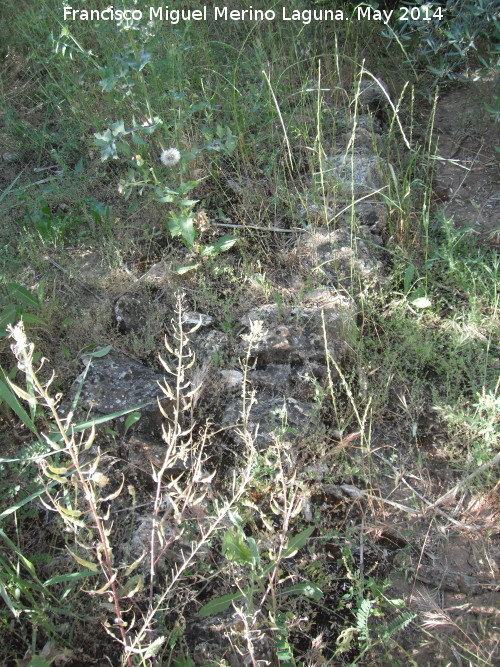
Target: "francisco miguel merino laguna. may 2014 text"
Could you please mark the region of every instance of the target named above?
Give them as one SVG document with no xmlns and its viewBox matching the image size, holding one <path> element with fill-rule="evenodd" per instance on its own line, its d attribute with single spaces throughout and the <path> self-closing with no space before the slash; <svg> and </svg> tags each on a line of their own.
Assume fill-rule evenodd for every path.
<svg viewBox="0 0 500 667">
<path fill-rule="evenodd" d="M 116 9 L 112 6 L 99 10 L 76 9 L 70 6 L 64 6 L 63 17 L 65 21 L 126 21 L 157 20 L 167 22 L 174 25 L 184 21 L 206 21 L 210 18 L 216 21 L 270 21 L 280 18 L 284 21 L 293 21 L 300 22 L 306 25 L 312 22 L 330 22 L 345 21 L 350 19 L 382 21 L 386 25 L 394 14 L 394 10 L 376 10 L 369 6 L 359 6 L 353 15 L 342 10 L 319 9 L 291 10 L 283 6 L 279 12 L 272 9 L 265 10 L 257 9 L 231 9 L 223 6 L 203 7 L 199 9 L 171 9 L 167 6 L 149 7 L 148 13 L 138 9 Z"/>
</svg>

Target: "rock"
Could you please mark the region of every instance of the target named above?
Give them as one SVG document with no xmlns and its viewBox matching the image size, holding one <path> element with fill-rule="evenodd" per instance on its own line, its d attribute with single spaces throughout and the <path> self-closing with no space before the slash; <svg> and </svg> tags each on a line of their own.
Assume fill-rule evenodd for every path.
<svg viewBox="0 0 500 667">
<path fill-rule="evenodd" d="M 113 316 L 119 331 L 123 334 L 132 333 L 144 340 L 148 337 L 153 337 L 162 331 L 165 325 L 173 316 L 168 300 L 162 292 L 157 288 L 146 285 L 131 286 L 131 291 L 125 293 L 116 300 L 113 305 Z"/>
<path fill-rule="evenodd" d="M 137 296 L 132 294 L 125 294 L 115 302 L 113 309 L 113 316 L 120 333 L 124 334 L 133 332 L 137 334 L 143 331 L 148 321 L 148 312 L 143 300 Z"/>
<path fill-rule="evenodd" d="M 356 330 L 356 318 L 357 310 L 354 302 L 348 295 L 341 293 L 336 288 L 318 288 L 305 295 L 299 308 L 292 310 L 292 314 L 297 313 L 310 329 L 321 335 L 323 334 L 323 316 L 328 339 L 338 342 L 344 341 Z"/>
<path fill-rule="evenodd" d="M 372 234 L 379 235 L 383 234 L 386 230 L 388 225 L 387 211 L 384 205 L 380 203 L 364 202 L 360 202 L 355 205 L 355 211 L 361 226 L 369 229 Z"/>
<path fill-rule="evenodd" d="M 326 156 L 323 163 L 323 169 L 327 177 L 335 183 L 341 195 L 350 196 L 353 194 L 357 197 L 365 195 L 382 187 L 384 180 L 382 169 L 383 161 L 375 155 L 349 151 L 349 152 L 331 156 Z"/>
<path fill-rule="evenodd" d="M 383 126 L 380 120 L 375 116 L 371 114 L 367 114 L 363 113 L 356 116 L 356 118 L 352 118 L 349 122 L 349 129 L 344 136 L 344 145 L 347 146 L 354 130 L 356 127 L 356 134 L 358 130 L 364 130 L 369 132 L 371 138 L 373 134 L 376 142 L 377 148 L 381 145 L 381 136 L 383 133 Z"/>
<path fill-rule="evenodd" d="M 161 469 L 164 463 L 168 448 L 164 440 L 153 439 L 138 433 L 121 442 L 121 455 L 128 461 L 130 468 L 137 473 L 142 472 L 151 478 L 151 471 Z M 177 449 L 174 456 L 170 455 L 164 473 L 164 479 L 187 472 L 195 467 L 195 462 L 192 456 L 188 452 L 184 452 Z"/>
<path fill-rule="evenodd" d="M 241 371 L 233 370 L 221 370 L 220 375 L 226 387 L 231 388 L 241 387 L 243 380 L 243 374 Z"/>
<path fill-rule="evenodd" d="M 143 279 L 146 284 L 158 286 L 163 286 L 171 290 L 177 276 L 173 270 L 170 264 L 164 261 L 161 261 L 151 266 L 143 277 Z"/>
<path fill-rule="evenodd" d="M 134 561 L 143 556 L 140 566 L 141 570 L 147 573 L 150 571 L 151 538 L 154 534 L 154 545 L 157 567 L 162 569 L 166 567 L 170 568 L 174 564 L 181 565 L 190 557 L 197 546 L 196 559 L 204 558 L 209 552 L 209 548 L 206 543 L 200 546 L 184 537 L 179 527 L 179 522 L 173 515 L 174 508 L 171 502 L 162 502 L 160 517 L 160 529 L 158 525 L 158 519 L 151 514 L 137 517 L 136 526 L 132 534 L 129 545 L 129 558 Z M 202 508 L 187 508 L 183 506 L 183 517 L 200 522 L 206 517 Z"/>
<path fill-rule="evenodd" d="M 318 267 L 323 275 L 333 286 L 347 288 L 354 287 L 360 293 L 367 284 L 379 281 L 383 278 L 383 266 L 377 255 L 381 252 L 367 242 L 376 243 L 369 235 L 364 239 L 351 237 L 351 231 L 345 227 L 340 227 L 332 232 L 321 230 L 302 235 L 297 242 L 296 251 L 302 264 L 311 271 Z"/>
<path fill-rule="evenodd" d="M 359 87 L 359 95 L 358 100 L 360 105 L 367 107 L 373 112 L 375 112 L 388 105 L 390 97 L 387 86 L 381 78 L 375 79 L 369 77 L 363 77 L 360 82 Z"/>
<path fill-rule="evenodd" d="M 287 386 L 291 378 L 292 371 L 289 364 L 277 364 L 271 363 L 263 370 L 254 370 L 248 372 L 248 378 L 252 384 L 265 388 L 281 391 Z"/>
<path fill-rule="evenodd" d="M 264 449 L 278 439 L 287 442 L 303 441 L 306 437 L 316 435 L 319 429 L 319 421 L 314 418 L 313 405 L 290 397 L 286 398 L 276 397 L 263 392 L 258 392 L 255 396 L 255 401 L 251 407 L 247 422 L 248 432 L 254 438 L 254 443 L 258 449 Z M 225 427 L 235 426 L 237 427 L 229 430 L 234 442 L 242 442 L 241 429 L 241 416 L 242 402 L 240 397 L 229 402 L 224 413 L 222 422 Z"/>
<path fill-rule="evenodd" d="M 97 358 L 93 358 L 80 394 L 79 405 L 91 410 L 94 416 L 107 415 L 127 409 L 134 408 L 145 403 L 151 403 L 140 410 L 143 417 L 131 428 L 137 431 L 161 437 L 161 424 L 164 419 L 157 404 L 157 396 L 162 400 L 163 407 L 168 410 L 168 402 L 158 383 L 163 383 L 163 375 L 155 373 L 145 366 L 131 358 L 119 352 L 112 350 L 107 355 Z M 72 388 L 73 396 L 83 379 L 83 372 L 75 381 Z M 127 416 L 123 416 L 117 419 L 118 424 L 123 424 Z M 89 358 L 85 354 L 83 360 L 86 365 Z"/>
<path fill-rule="evenodd" d="M 291 368 L 289 364 L 275 364 L 271 363 L 263 370 L 252 370 L 247 372 L 247 381 L 253 385 L 263 388 L 269 388 L 273 390 L 280 390 L 287 386 L 291 376 Z M 236 370 L 223 370 L 219 372 L 223 381 L 227 388 L 241 388 L 243 380 L 243 372 Z"/>
<path fill-rule="evenodd" d="M 356 330 L 356 307 L 352 299 L 333 288 L 319 288 L 305 295 L 299 307 L 290 310 L 286 324 L 276 324 L 277 312 L 274 306 L 266 305 L 253 309 L 241 318 L 242 322 L 252 323 L 251 333 L 242 336 L 244 341 L 241 346 L 240 356 L 245 357 L 251 341 L 250 354 L 255 364 L 246 374 L 250 386 L 274 395 L 302 398 L 311 394 L 311 379 L 321 382 L 327 380 L 326 353 L 340 362 L 347 350 L 347 341 Z M 325 349 L 325 341 L 322 312 L 324 316 L 327 344 Z M 269 320 L 263 322 L 259 317 L 269 316 Z M 240 386 L 242 378 L 238 377 L 238 382 Z"/>
<path fill-rule="evenodd" d="M 193 311 L 186 311 L 182 313 L 182 322 L 186 324 L 199 325 L 202 327 L 210 326 L 213 322 L 213 317 L 205 314 Z"/>
<path fill-rule="evenodd" d="M 377 152 L 380 150 L 381 138 L 377 132 L 366 127 L 356 125 L 355 129 L 345 135 L 344 139 L 345 145 L 351 148 L 354 143 L 354 149 L 356 153 L 365 154 L 374 154 L 374 148 Z"/>
<path fill-rule="evenodd" d="M 265 304 L 252 308 L 247 312 L 238 320 L 242 325 L 249 328 L 251 322 L 261 321 L 266 327 L 277 323 L 280 319 L 280 313 L 277 304 Z"/>
<path fill-rule="evenodd" d="M 333 218 L 334 214 L 333 210 L 328 206 L 323 206 L 316 204 L 309 204 L 309 205 L 300 207 L 297 214 L 301 219 L 302 223 L 320 225 L 326 224 Z"/>
<path fill-rule="evenodd" d="M 264 366 L 271 364 L 284 364 L 289 363 L 302 364 L 309 360 L 323 360 L 325 355 L 323 339 L 317 334 L 307 332 L 302 326 L 290 325 L 282 325 L 263 330 L 259 337 L 254 340 L 251 350 L 252 354 L 258 357 L 259 365 Z"/>
<path fill-rule="evenodd" d="M 190 347 L 195 351 L 196 357 L 196 361 L 200 363 L 204 363 L 210 360 L 227 346 L 228 337 L 224 332 L 216 330 L 205 330 L 203 326 L 189 336 L 190 342 Z"/>
</svg>

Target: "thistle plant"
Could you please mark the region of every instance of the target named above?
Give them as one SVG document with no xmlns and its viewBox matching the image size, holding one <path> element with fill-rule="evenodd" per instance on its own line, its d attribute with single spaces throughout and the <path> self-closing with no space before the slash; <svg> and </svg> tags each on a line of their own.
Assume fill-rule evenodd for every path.
<svg viewBox="0 0 500 667">
<path fill-rule="evenodd" d="M 229 249 L 236 243 L 236 238 L 225 234 L 214 243 L 203 245 L 196 242 L 199 232 L 196 227 L 197 217 L 193 210 L 198 201 L 185 197 L 189 192 L 201 183 L 200 179 L 182 182 L 178 177 L 183 166 L 181 153 L 176 147 L 162 148 L 159 158 L 162 165 L 172 172 L 170 176 L 179 181 L 175 188 L 164 184 L 163 175 L 158 175 L 156 167 L 146 165 L 147 156 L 139 154 L 131 156 L 132 150 L 128 142 L 129 136 L 134 144 L 147 145 L 142 137 L 151 135 L 163 122 L 157 116 L 152 120 L 148 119 L 141 125 L 134 125 L 127 131 L 122 120 L 114 124 L 104 132 L 95 134 L 95 144 L 100 147 L 102 160 L 112 159 L 120 159 L 121 154 L 128 159 L 129 169 L 126 177 L 120 180 L 119 191 L 128 199 L 135 188 L 140 196 L 148 191 L 155 201 L 171 205 L 167 219 L 167 226 L 173 239 L 180 236 L 186 246 L 197 254 L 202 259 L 212 258 Z M 197 268 L 201 264 L 197 262 L 178 269 L 179 274 Z M 173 172 L 175 167 L 179 169 L 178 173 Z"/>
<path fill-rule="evenodd" d="M 214 138 L 208 129 L 204 130 L 205 141 L 203 148 L 191 147 L 182 152 L 177 146 L 163 147 L 163 138 L 157 136 L 163 127 L 171 124 L 171 119 L 165 120 L 153 111 L 153 104 L 149 95 L 148 84 L 143 72 L 146 66 L 153 67 L 153 56 L 146 49 L 150 34 L 140 26 L 136 26 L 141 36 L 141 46 L 136 45 L 128 24 L 126 30 L 134 47 L 123 57 L 116 60 L 116 71 L 109 67 L 102 71 L 104 76 L 100 83 L 104 93 L 111 93 L 117 86 L 124 90 L 143 120 L 138 122 L 133 118 L 131 126 L 126 128 L 124 120 L 118 120 L 102 132 L 94 132 L 94 143 L 100 149 L 101 161 L 120 160 L 128 166 L 127 175 L 120 179 L 118 189 L 128 200 L 134 190 L 141 196 L 148 194 L 155 201 L 170 205 L 166 219 L 166 225 L 173 239 L 180 237 L 185 245 L 203 260 L 214 257 L 232 247 L 236 242 L 235 238 L 225 235 L 213 243 L 204 246 L 196 242 L 201 232 L 197 228 L 194 208 L 199 200 L 187 198 L 188 193 L 198 186 L 203 179 L 184 180 L 183 176 L 189 172 L 188 162 L 201 156 L 204 151 L 213 151 L 231 153 L 236 149 L 236 141 L 230 129 L 217 126 Z M 178 269 L 179 274 L 200 267 L 200 261 Z M 167 171 L 158 172 L 158 160 Z M 182 126 L 186 122 L 177 120 L 174 124 Z"/>
</svg>

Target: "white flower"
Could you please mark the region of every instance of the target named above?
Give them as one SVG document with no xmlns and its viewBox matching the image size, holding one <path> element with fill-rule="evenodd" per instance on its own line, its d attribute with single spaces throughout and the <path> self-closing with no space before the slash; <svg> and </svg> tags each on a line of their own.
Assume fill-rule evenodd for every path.
<svg viewBox="0 0 500 667">
<path fill-rule="evenodd" d="M 175 148 L 170 148 L 165 150 L 161 154 L 160 159 L 163 164 L 168 167 L 171 167 L 177 164 L 180 160 L 181 156 L 179 151 Z"/>
</svg>

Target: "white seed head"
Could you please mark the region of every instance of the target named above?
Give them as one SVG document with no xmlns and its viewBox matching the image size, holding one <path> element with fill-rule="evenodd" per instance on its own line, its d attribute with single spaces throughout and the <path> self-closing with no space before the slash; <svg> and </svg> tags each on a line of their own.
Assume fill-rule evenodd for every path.
<svg viewBox="0 0 500 667">
<path fill-rule="evenodd" d="M 179 162 L 181 157 L 180 153 L 178 149 L 172 147 L 165 150 L 161 153 L 160 159 L 163 164 L 168 167 L 174 166 Z"/>
<path fill-rule="evenodd" d="M 92 481 L 97 485 L 100 487 L 103 487 L 107 485 L 109 481 L 108 477 L 99 472 L 94 472 L 92 476 Z"/>
</svg>

